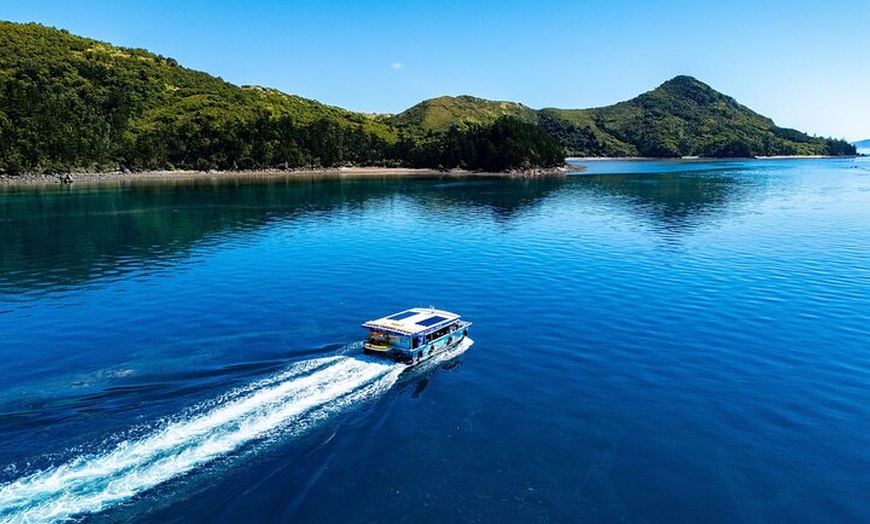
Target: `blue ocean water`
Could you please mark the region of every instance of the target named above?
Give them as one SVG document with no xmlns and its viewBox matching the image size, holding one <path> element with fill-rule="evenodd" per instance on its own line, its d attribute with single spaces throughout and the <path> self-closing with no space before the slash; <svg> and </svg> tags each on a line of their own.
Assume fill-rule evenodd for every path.
<svg viewBox="0 0 870 524">
<path fill-rule="evenodd" d="M 586 171 L 563 179 L 518 180 L 467 178 L 244 180 L 59 187 L 0 191 L 0 522 L 457 522 L 812 523 L 870 522 L 870 160 L 581 161 Z M 414 370 L 360 356 L 361 322 L 408 307 L 433 304 L 471 319 L 474 344 Z"/>
</svg>

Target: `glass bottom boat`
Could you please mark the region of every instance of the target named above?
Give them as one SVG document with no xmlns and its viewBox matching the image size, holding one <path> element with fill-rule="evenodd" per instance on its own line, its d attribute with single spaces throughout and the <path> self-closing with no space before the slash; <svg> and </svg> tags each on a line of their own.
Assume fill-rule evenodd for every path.
<svg viewBox="0 0 870 524">
<path fill-rule="evenodd" d="M 468 330 L 472 323 L 461 319 L 459 315 L 447 311 L 439 310 L 431 308 L 413 308 L 381 318 L 366 322 L 361 326 L 368 331 L 368 336 L 363 345 L 363 351 L 367 354 L 382 356 L 398 362 L 409 364 L 416 364 L 434 355 L 448 350 L 456 346 L 468 336 Z"/>
</svg>

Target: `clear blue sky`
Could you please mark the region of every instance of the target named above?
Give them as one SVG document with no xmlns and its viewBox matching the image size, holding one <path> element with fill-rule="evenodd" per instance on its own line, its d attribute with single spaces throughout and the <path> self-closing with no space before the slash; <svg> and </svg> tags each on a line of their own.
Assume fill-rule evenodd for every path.
<svg viewBox="0 0 870 524">
<path fill-rule="evenodd" d="M 214 74 L 236 84 L 259 84 L 356 111 L 396 113 L 432 96 L 468 94 L 491 99 L 518 101 L 530 107 L 584 108 L 610 104 L 636 96 L 679 74 L 690 74 L 785 126 L 815 134 L 853 140 L 870 138 L 870 4 L 864 0 L 733 0 L 729 2 L 697 0 L 622 1 L 618 0 L 368 1 L 188 0 L 1 0 L 0 19 L 44 24 L 121 46 L 143 48 L 177 59 L 182 65 Z"/>
</svg>

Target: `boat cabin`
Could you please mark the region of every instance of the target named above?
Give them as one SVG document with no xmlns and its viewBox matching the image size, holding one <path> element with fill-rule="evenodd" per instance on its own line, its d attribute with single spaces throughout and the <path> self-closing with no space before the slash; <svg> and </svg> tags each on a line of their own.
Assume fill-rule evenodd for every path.
<svg viewBox="0 0 870 524">
<path fill-rule="evenodd" d="M 365 353 L 386 356 L 400 362 L 415 363 L 432 355 L 455 346 L 466 336 L 470 322 L 464 321 L 457 314 L 432 308 L 414 308 L 366 322 L 361 326 L 368 331 L 363 347 Z"/>
</svg>

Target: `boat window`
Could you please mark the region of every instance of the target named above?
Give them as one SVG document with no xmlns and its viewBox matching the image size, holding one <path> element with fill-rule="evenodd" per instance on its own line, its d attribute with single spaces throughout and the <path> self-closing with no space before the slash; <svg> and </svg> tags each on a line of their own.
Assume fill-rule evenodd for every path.
<svg viewBox="0 0 870 524">
<path fill-rule="evenodd" d="M 389 338 L 389 342 L 391 346 L 400 348 L 409 349 L 411 344 L 411 338 L 406 336 L 390 335 Z"/>
<path fill-rule="evenodd" d="M 430 326 L 446 320 L 448 318 L 436 315 L 420 321 L 416 322 L 418 325 L 425 326 Z"/>
<path fill-rule="evenodd" d="M 406 319 L 418 314 L 417 312 L 413 311 L 403 311 L 405 312 L 398 313 L 387 318 L 389 320 L 398 321 Z"/>
</svg>

